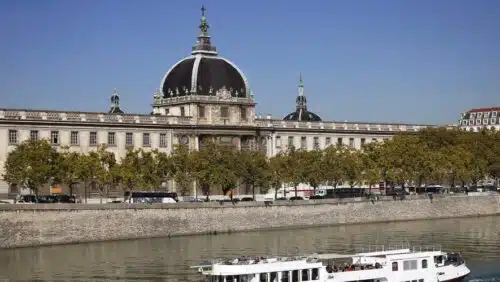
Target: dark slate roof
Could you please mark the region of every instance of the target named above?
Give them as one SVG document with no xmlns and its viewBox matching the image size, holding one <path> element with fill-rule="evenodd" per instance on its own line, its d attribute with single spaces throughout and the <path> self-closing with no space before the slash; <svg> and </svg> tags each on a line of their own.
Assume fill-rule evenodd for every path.
<svg viewBox="0 0 500 282">
<path fill-rule="evenodd" d="M 232 97 L 247 97 L 246 88 L 244 79 L 237 69 L 225 60 L 217 56 L 205 56 L 200 59 L 198 67 L 196 79 L 196 95 L 216 95 L 216 92 L 224 88 L 231 93 Z M 192 90 L 192 71 L 193 73 L 196 58 L 188 57 L 175 66 L 167 75 L 162 86 L 162 91 L 165 98 L 189 95 Z"/>
<path fill-rule="evenodd" d="M 289 114 L 284 117 L 284 120 L 295 121 L 322 121 L 322 120 L 319 116 L 314 113 L 310 112 L 306 110 L 307 111 L 300 110 L 298 110 Z"/>
<path fill-rule="evenodd" d="M 165 98 L 168 98 L 172 95 L 168 94 L 171 93 L 175 96 L 182 96 L 186 95 L 186 91 L 190 91 L 191 87 L 192 72 L 195 58 L 186 58 L 175 66 L 169 73 L 162 86 L 162 91 Z M 178 90 L 179 94 L 177 94 L 176 89 Z"/>
<path fill-rule="evenodd" d="M 111 114 L 124 114 L 124 112 L 118 107 L 112 107 L 109 112 Z"/>
</svg>

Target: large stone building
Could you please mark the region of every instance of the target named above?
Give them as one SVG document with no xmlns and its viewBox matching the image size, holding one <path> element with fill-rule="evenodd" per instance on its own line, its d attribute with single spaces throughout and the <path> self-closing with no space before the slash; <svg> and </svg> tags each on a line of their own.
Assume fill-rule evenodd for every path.
<svg viewBox="0 0 500 282">
<path fill-rule="evenodd" d="M 500 130 L 500 107 L 492 107 L 490 108 L 477 108 L 471 109 L 461 114 L 459 122 L 459 126 L 464 129 L 473 132 L 477 132 L 484 128 L 495 130 Z"/>
<path fill-rule="evenodd" d="M 151 113 L 145 114 L 124 113 L 120 107 L 120 98 L 116 90 L 111 96 L 111 109 L 107 112 L 86 112 L 26 109 L 0 109 L 0 176 L 3 172 L 3 164 L 9 152 L 18 144 L 26 140 L 46 138 L 55 146 L 68 146 L 74 151 L 84 153 L 94 150 L 98 144 L 105 144 L 119 158 L 124 156 L 128 148 L 156 149 L 169 153 L 176 144 L 185 144 L 194 150 L 200 149 L 205 138 L 212 138 L 221 144 L 242 149 L 256 149 L 266 153 L 270 157 L 291 146 L 309 149 L 317 148 L 321 149 L 333 144 L 340 143 L 359 148 L 365 143 L 381 141 L 389 138 L 398 132 L 417 131 L 427 125 L 336 121 L 324 121 L 316 114 L 308 111 L 304 87 L 301 77 L 298 87 L 295 110 L 283 118 L 268 116 L 256 116 L 255 111 L 256 100 L 251 91 L 249 82 L 242 71 L 231 61 L 219 55 L 208 33 L 209 26 L 203 8 L 197 43 L 192 49 L 191 54 L 174 64 L 164 75 L 159 88 L 153 96 L 153 108 Z M 0 177 L 0 194 L 9 192 L 9 185 Z"/>
</svg>

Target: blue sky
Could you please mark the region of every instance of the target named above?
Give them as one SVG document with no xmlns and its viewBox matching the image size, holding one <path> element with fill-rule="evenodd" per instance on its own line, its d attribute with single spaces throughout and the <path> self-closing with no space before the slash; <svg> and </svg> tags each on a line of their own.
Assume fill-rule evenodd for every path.
<svg viewBox="0 0 500 282">
<path fill-rule="evenodd" d="M 34 108 L 91 111 L 107 111 L 112 88 L 117 88 L 121 96 L 122 108 L 128 112 L 148 113 L 151 109 L 152 94 L 171 65 L 189 54 L 197 36 L 201 4 L 206 5 L 212 41 L 221 55 L 235 62 L 247 76 L 257 101 L 257 113 L 283 116 L 294 109 L 299 73 L 302 72 L 310 109 L 326 120 L 407 122 L 416 123 L 454 123 L 462 111 L 475 107 L 500 106 L 500 0 L 408 0 L 284 1 L 146 0 L 73 0 L 0 0 L 0 108 Z"/>
</svg>

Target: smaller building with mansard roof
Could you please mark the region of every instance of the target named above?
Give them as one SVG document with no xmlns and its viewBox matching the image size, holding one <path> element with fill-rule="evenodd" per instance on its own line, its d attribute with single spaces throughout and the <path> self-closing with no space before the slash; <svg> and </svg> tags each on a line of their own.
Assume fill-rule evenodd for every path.
<svg viewBox="0 0 500 282">
<path fill-rule="evenodd" d="M 168 68 L 153 95 L 152 111 L 148 114 L 130 113 L 121 105 L 127 102 L 120 100 L 119 91 L 115 90 L 110 96 L 111 107 L 98 112 L 84 112 L 56 110 L 14 109 L 0 108 L 0 195 L 15 191 L 1 178 L 7 156 L 17 145 L 26 140 L 48 139 L 55 148 L 67 146 L 74 152 L 87 153 L 95 150 L 99 144 L 103 144 L 120 159 L 125 156 L 127 149 L 136 148 L 171 153 L 177 144 L 183 144 L 194 150 L 198 150 L 205 144 L 205 140 L 212 140 L 223 146 L 228 146 L 238 150 L 259 150 L 271 157 L 292 147 L 309 150 L 322 149 L 335 144 L 343 144 L 360 149 L 366 143 L 383 141 L 400 132 L 415 132 L 429 125 L 395 123 L 328 121 L 321 119 L 319 115 L 308 110 L 308 102 L 316 103 L 319 101 L 307 101 L 304 91 L 304 85 L 300 77 L 295 110 L 284 117 L 258 116 L 254 113 L 256 104 L 249 82 L 243 72 L 236 64 L 220 55 L 209 34 L 209 24 L 203 7 L 196 44 L 192 47 L 190 53 Z M 176 183 L 170 180 L 166 188 L 176 191 Z M 200 194 L 193 185 L 192 194 Z M 81 190 L 74 192 L 81 195 Z"/>
<path fill-rule="evenodd" d="M 489 107 L 485 108 L 477 108 L 471 109 L 461 114 L 459 122 L 459 126 L 467 130 L 476 132 L 484 128 L 496 130 L 500 130 L 500 107 Z"/>
</svg>

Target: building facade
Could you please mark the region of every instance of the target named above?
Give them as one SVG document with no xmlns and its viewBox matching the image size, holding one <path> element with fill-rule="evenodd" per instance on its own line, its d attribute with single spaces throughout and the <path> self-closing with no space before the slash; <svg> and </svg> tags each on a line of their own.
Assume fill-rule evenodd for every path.
<svg viewBox="0 0 500 282">
<path fill-rule="evenodd" d="M 490 108 L 477 108 L 469 110 L 461 114 L 459 122 L 459 126 L 464 129 L 473 132 L 477 132 L 484 128 L 494 130 L 500 130 L 500 107 L 492 107 Z"/>
<path fill-rule="evenodd" d="M 105 144 L 119 159 L 125 156 L 127 149 L 131 148 L 156 149 L 162 152 L 170 153 L 176 144 L 184 144 L 197 151 L 208 137 L 219 144 L 229 146 L 242 150 L 249 149 L 260 150 L 270 157 L 292 146 L 307 149 L 322 149 L 334 144 L 343 144 L 358 148 L 366 143 L 383 141 L 400 132 L 415 132 L 427 126 L 412 124 L 324 121 L 316 114 L 308 111 L 302 76 L 300 77 L 295 110 L 283 118 L 268 116 L 255 116 L 255 98 L 252 94 L 250 85 L 243 72 L 231 61 L 219 55 L 208 33 L 209 25 L 203 8 L 198 39 L 190 55 L 174 64 L 165 74 L 153 96 L 152 112 L 148 114 L 125 113 L 120 107 L 120 97 L 116 90 L 111 96 L 111 106 L 109 112 L 81 112 L 71 111 L 20 109 L 0 109 L 0 194 L 9 193 L 9 186 L 2 178 L 4 163 L 8 154 L 18 144 L 29 139 L 47 139 L 55 146 L 68 146 L 75 152 L 86 153 L 96 149 L 99 144 Z"/>
</svg>

